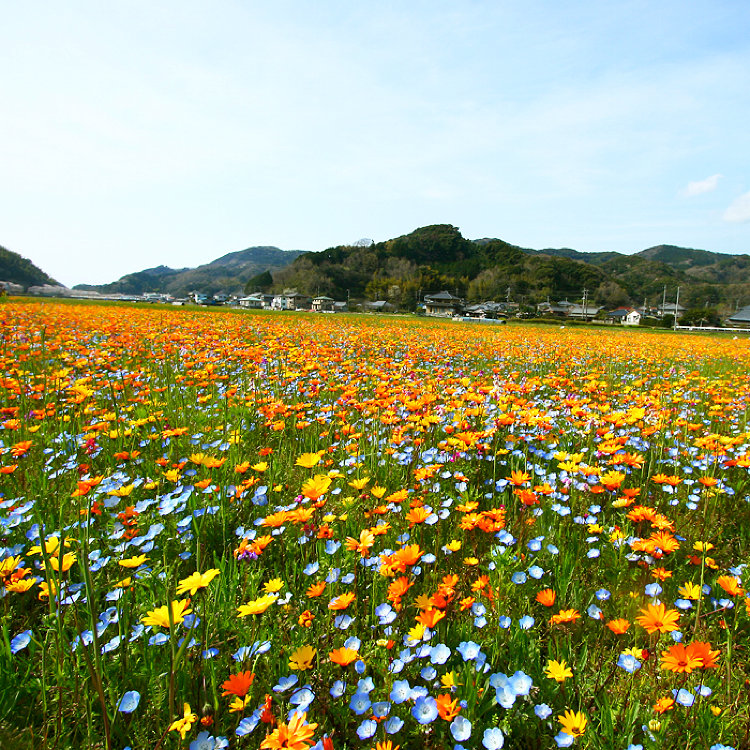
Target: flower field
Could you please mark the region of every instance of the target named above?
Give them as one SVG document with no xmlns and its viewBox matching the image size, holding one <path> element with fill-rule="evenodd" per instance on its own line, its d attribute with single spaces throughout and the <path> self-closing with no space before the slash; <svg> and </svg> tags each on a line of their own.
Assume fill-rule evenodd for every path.
<svg viewBox="0 0 750 750">
<path fill-rule="evenodd" d="M 245 313 L 12 301 L 0 304 L 0 623 L 0 748 L 256 748 L 409 750 L 413 748 L 738 748 L 750 746 L 747 565 L 750 560 L 750 347 L 747 340 L 638 331 L 476 326 L 402 318 Z"/>
</svg>

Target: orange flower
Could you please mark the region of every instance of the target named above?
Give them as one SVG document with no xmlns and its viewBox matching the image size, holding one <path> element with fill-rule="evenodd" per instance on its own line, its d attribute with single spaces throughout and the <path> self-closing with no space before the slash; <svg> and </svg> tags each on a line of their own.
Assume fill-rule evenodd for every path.
<svg viewBox="0 0 750 750">
<path fill-rule="evenodd" d="M 329 654 L 329 659 L 333 662 L 342 666 L 347 666 L 359 658 L 358 652 L 353 649 L 345 647 L 333 650 Z"/>
<path fill-rule="evenodd" d="M 360 553 L 361 557 L 366 557 L 369 549 L 374 543 L 375 537 L 373 533 L 368 529 L 362 529 L 359 540 L 348 536 L 344 544 L 348 550 L 355 550 Z"/>
<path fill-rule="evenodd" d="M 668 633 L 678 629 L 679 614 L 677 610 L 667 610 L 663 602 L 656 605 L 648 603 L 647 607 L 640 610 L 642 615 L 636 618 L 636 622 L 647 630 L 650 635 L 655 632 Z"/>
<path fill-rule="evenodd" d="M 452 700 L 450 693 L 438 695 L 436 700 L 439 716 L 446 721 L 452 721 L 460 713 L 460 707 L 458 704 L 458 698 Z"/>
<path fill-rule="evenodd" d="M 347 592 L 340 595 L 329 602 L 328 608 L 332 610 L 345 610 L 354 601 L 355 597 L 354 592 Z"/>
<path fill-rule="evenodd" d="M 709 642 L 694 642 L 688 647 L 696 658 L 700 659 L 702 663 L 701 666 L 705 669 L 717 667 L 717 659 L 721 653 L 717 650 L 711 650 L 710 644 Z"/>
<path fill-rule="evenodd" d="M 313 598 L 318 597 L 322 594 L 326 587 L 326 581 L 322 581 L 307 588 L 306 594 L 309 598 Z"/>
<path fill-rule="evenodd" d="M 562 610 L 555 615 L 550 620 L 550 624 L 554 625 L 573 622 L 580 618 L 580 613 L 574 609 L 570 609 L 566 610 Z"/>
<path fill-rule="evenodd" d="M 670 710 L 672 710 L 675 704 L 675 700 L 673 698 L 664 696 L 666 697 L 659 698 L 653 708 L 656 713 L 662 714 Z"/>
<path fill-rule="evenodd" d="M 301 613 L 298 619 L 298 624 L 303 627 L 310 627 L 314 619 L 314 616 L 310 610 L 306 610 Z"/>
<path fill-rule="evenodd" d="M 694 654 L 690 647 L 685 646 L 681 643 L 676 643 L 667 650 L 662 652 L 661 657 L 661 668 L 667 670 L 677 673 L 684 673 L 688 674 L 703 665 L 702 659 Z"/>
<path fill-rule="evenodd" d="M 623 634 L 630 628 L 630 623 L 627 619 L 621 618 L 607 622 L 606 625 L 613 633 L 618 635 Z"/>
<path fill-rule="evenodd" d="M 439 621 L 445 617 L 445 612 L 438 609 L 430 608 L 420 613 L 415 620 L 429 628 L 433 628 Z"/>
<path fill-rule="evenodd" d="M 288 724 L 281 724 L 263 740 L 260 746 L 261 750 L 279 750 L 283 748 L 289 750 L 307 750 L 318 723 L 306 724 L 306 713 L 295 712 Z"/>
<path fill-rule="evenodd" d="M 739 585 L 739 581 L 733 576 L 725 575 L 719 577 L 717 580 L 718 585 L 728 594 L 732 596 L 740 596 L 744 594 L 744 590 Z"/>
<path fill-rule="evenodd" d="M 505 477 L 512 485 L 517 487 L 522 485 L 529 481 L 531 477 L 527 472 L 518 470 L 513 470 L 510 477 Z"/>
<path fill-rule="evenodd" d="M 246 696 L 255 678 L 255 674 L 250 671 L 246 671 L 233 674 L 222 684 L 223 691 L 222 695 L 234 695 L 242 698 Z"/>
<path fill-rule="evenodd" d="M 538 592 L 535 597 L 536 601 L 546 607 L 550 607 L 553 606 L 556 598 L 556 592 L 552 589 L 548 588 Z"/>
</svg>

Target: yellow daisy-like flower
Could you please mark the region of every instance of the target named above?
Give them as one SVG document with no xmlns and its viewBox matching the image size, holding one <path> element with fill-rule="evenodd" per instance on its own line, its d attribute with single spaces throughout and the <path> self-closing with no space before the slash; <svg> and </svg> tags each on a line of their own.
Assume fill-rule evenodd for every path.
<svg viewBox="0 0 750 750">
<path fill-rule="evenodd" d="M 146 554 L 140 555 L 128 558 L 118 561 L 118 565 L 125 568 L 136 568 L 145 563 L 148 559 Z"/>
<path fill-rule="evenodd" d="M 315 453 L 303 453 L 296 459 L 295 465 L 305 468 L 312 468 L 321 462 L 322 454 L 317 452 Z"/>
<path fill-rule="evenodd" d="M 365 477 L 360 479 L 354 480 L 348 483 L 349 486 L 357 490 L 361 490 L 365 488 L 370 481 L 370 477 Z"/>
<path fill-rule="evenodd" d="M 177 720 L 170 725 L 169 730 L 179 732 L 183 741 L 193 725 L 198 719 L 197 715 L 193 713 L 189 704 L 185 702 L 184 707 L 184 714 L 182 718 Z"/>
<path fill-rule="evenodd" d="M 456 552 L 460 550 L 462 545 L 461 541 L 453 539 L 446 544 L 446 549 L 452 552 Z"/>
<path fill-rule="evenodd" d="M 563 683 L 567 678 L 573 676 L 572 670 L 567 665 L 565 661 L 548 660 L 547 666 L 544 671 L 546 676 L 550 679 L 552 679 L 559 683 Z"/>
<path fill-rule="evenodd" d="M 263 585 L 263 591 L 268 594 L 276 593 L 280 591 L 284 586 L 284 582 L 279 578 L 274 578 Z"/>
<path fill-rule="evenodd" d="M 309 645 L 304 645 L 295 650 L 291 655 L 289 661 L 289 669 L 303 671 L 312 667 L 314 659 L 317 654 L 317 649 Z"/>
<path fill-rule="evenodd" d="M 211 569 L 203 573 L 196 572 L 186 578 L 181 580 L 176 590 L 177 595 L 181 595 L 188 592 L 192 595 L 196 594 L 198 590 L 207 587 L 212 580 L 221 573 L 219 569 Z"/>
<path fill-rule="evenodd" d="M 239 617 L 245 617 L 251 615 L 263 614 L 277 599 L 277 595 L 273 594 L 267 594 L 263 596 L 240 606 L 237 611 Z"/>
<path fill-rule="evenodd" d="M 145 625 L 151 625 L 169 629 L 170 625 L 169 611 L 166 604 L 149 612 L 140 621 Z M 183 622 L 185 615 L 189 614 L 193 610 L 188 609 L 189 600 L 173 600 L 171 606 L 172 622 L 176 625 Z"/>
<path fill-rule="evenodd" d="M 561 731 L 576 738 L 583 735 L 587 724 L 587 720 L 585 716 L 582 712 L 574 712 L 568 709 L 563 716 L 558 717 L 561 727 Z"/>
<path fill-rule="evenodd" d="M 684 598 L 692 600 L 697 600 L 701 598 L 702 591 L 700 585 L 692 582 L 687 582 L 678 588 L 678 593 Z"/>
</svg>

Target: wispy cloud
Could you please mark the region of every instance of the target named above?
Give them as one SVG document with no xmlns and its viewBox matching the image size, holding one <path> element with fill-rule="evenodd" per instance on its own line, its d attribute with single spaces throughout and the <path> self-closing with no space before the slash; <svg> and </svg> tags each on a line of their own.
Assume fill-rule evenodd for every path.
<svg viewBox="0 0 750 750">
<path fill-rule="evenodd" d="M 747 192 L 734 200 L 725 211 L 723 215 L 723 219 L 728 222 L 737 223 L 744 223 L 750 221 L 750 192 Z"/>
<path fill-rule="evenodd" d="M 684 196 L 692 197 L 713 191 L 717 188 L 721 174 L 715 174 L 703 180 L 689 182 L 685 189 L 682 191 Z"/>
</svg>

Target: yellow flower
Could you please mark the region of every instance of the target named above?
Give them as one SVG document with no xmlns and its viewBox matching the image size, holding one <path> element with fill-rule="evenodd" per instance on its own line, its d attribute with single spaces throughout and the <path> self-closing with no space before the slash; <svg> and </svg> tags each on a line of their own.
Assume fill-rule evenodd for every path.
<svg viewBox="0 0 750 750">
<path fill-rule="evenodd" d="M 258 462 L 250 467 L 255 471 L 259 473 L 263 473 L 267 470 L 269 466 L 267 462 Z"/>
<path fill-rule="evenodd" d="M 545 670 L 545 674 L 549 679 L 553 679 L 559 683 L 563 683 L 567 678 L 573 676 L 572 670 L 567 665 L 565 661 L 548 660 Z"/>
<path fill-rule="evenodd" d="M 284 582 L 279 578 L 274 578 L 263 585 L 263 591 L 268 594 L 276 593 L 281 590 L 284 586 Z"/>
<path fill-rule="evenodd" d="M 408 631 L 408 638 L 413 641 L 421 641 L 425 634 L 426 629 L 425 625 L 421 623 L 418 623 Z"/>
<path fill-rule="evenodd" d="M 308 644 L 300 647 L 290 656 L 289 665 L 290 669 L 303 671 L 311 668 L 318 650 Z"/>
<path fill-rule="evenodd" d="M 237 610 L 239 617 L 245 617 L 251 615 L 263 614 L 273 603 L 277 599 L 277 595 L 273 594 L 267 594 L 263 596 L 240 606 Z"/>
<path fill-rule="evenodd" d="M 361 490 L 365 488 L 370 481 L 370 477 L 365 477 L 360 479 L 354 480 L 348 483 L 349 486 L 357 490 Z"/>
<path fill-rule="evenodd" d="M 202 574 L 198 572 L 196 572 L 186 578 L 181 580 L 176 590 L 177 595 L 181 595 L 188 592 L 192 595 L 196 594 L 198 590 L 207 587 L 212 580 L 221 573 L 219 569 L 211 569 Z"/>
<path fill-rule="evenodd" d="M 166 604 L 149 612 L 141 620 L 144 625 L 151 625 L 161 627 L 168 629 L 170 626 L 169 611 Z M 173 600 L 171 606 L 172 620 L 175 625 L 182 623 L 186 615 L 193 611 L 187 608 L 190 600 Z"/>
<path fill-rule="evenodd" d="M 456 552 L 460 550 L 462 545 L 461 541 L 453 539 L 446 544 L 446 549 L 452 552 Z"/>
<path fill-rule="evenodd" d="M 576 738 L 582 736 L 585 731 L 587 720 L 583 713 L 567 710 L 563 716 L 558 717 L 561 727 L 561 731 Z"/>
<path fill-rule="evenodd" d="M 383 497 L 387 490 L 384 488 L 377 485 L 370 490 L 371 494 L 378 499 Z"/>
<path fill-rule="evenodd" d="M 146 554 L 140 555 L 128 558 L 118 561 L 118 565 L 122 567 L 129 568 L 136 568 L 145 563 L 148 559 Z"/>
<path fill-rule="evenodd" d="M 177 720 L 170 725 L 169 730 L 180 732 L 181 738 L 183 741 L 190 730 L 192 726 L 198 719 L 197 715 L 193 713 L 188 703 L 184 703 L 184 714 L 182 718 Z"/>
<path fill-rule="evenodd" d="M 296 459 L 295 465 L 305 468 L 311 468 L 315 466 L 320 462 L 323 453 L 303 453 Z"/>
<path fill-rule="evenodd" d="M 168 481 L 176 483 L 180 477 L 180 471 L 176 469 L 172 469 L 164 473 L 164 476 Z"/>
<path fill-rule="evenodd" d="M 247 695 L 242 698 L 238 696 L 235 696 L 229 706 L 229 712 L 242 712 L 246 708 L 248 703 L 250 699 L 250 695 Z"/>
<path fill-rule="evenodd" d="M 76 554 L 72 552 L 64 554 L 62 561 L 62 571 L 64 572 L 68 571 L 76 560 Z M 61 569 L 59 556 L 55 555 L 49 557 L 50 566 L 54 571 L 58 571 Z"/>
<path fill-rule="evenodd" d="M 452 671 L 450 671 L 441 676 L 441 684 L 443 688 L 448 689 L 452 692 L 456 690 L 456 688 L 462 683 L 458 683 L 456 674 Z"/>
<path fill-rule="evenodd" d="M 693 550 L 700 552 L 707 552 L 714 548 L 713 544 L 708 542 L 696 541 L 693 546 Z"/>
<path fill-rule="evenodd" d="M 700 599 L 702 593 L 700 585 L 692 582 L 687 582 L 678 588 L 678 593 L 683 597 L 687 599 L 696 600 Z"/>
</svg>

